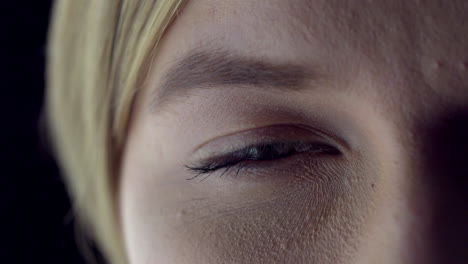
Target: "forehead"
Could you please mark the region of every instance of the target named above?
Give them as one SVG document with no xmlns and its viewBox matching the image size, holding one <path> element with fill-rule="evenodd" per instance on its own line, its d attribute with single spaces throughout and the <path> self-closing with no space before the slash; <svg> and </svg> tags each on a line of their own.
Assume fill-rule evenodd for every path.
<svg viewBox="0 0 468 264">
<path fill-rule="evenodd" d="M 362 44 L 367 42 L 366 53 L 392 51 L 387 48 L 412 48 L 419 52 L 435 52 L 437 48 L 458 47 L 454 52 L 466 47 L 467 41 L 467 22 L 468 2 L 464 1 L 412 0 L 407 1 L 365 0 L 344 1 L 338 0 L 254 0 L 232 1 L 208 0 L 190 0 L 186 10 L 186 19 L 191 21 L 196 34 L 206 37 L 216 37 L 231 41 L 236 45 L 243 45 L 245 49 L 249 45 L 271 41 L 270 46 L 274 47 L 287 44 L 307 48 L 321 44 L 333 49 L 340 48 L 357 49 L 364 48 Z M 368 46 L 373 46 L 374 50 L 367 50 Z M 449 55 L 439 50 L 440 54 Z"/>
<path fill-rule="evenodd" d="M 357 92 L 369 94 L 373 92 L 397 94 L 403 93 L 431 95 L 453 99 L 468 98 L 468 22 L 466 16 L 468 12 L 468 1 L 411 0 L 407 1 L 363 0 L 348 1 L 334 0 L 245 0 L 241 1 L 191 0 L 184 8 L 182 15 L 178 18 L 166 37 L 170 43 L 170 62 L 194 46 L 204 46 L 214 42 L 228 50 L 248 56 L 286 63 L 302 64 L 309 67 L 320 68 L 335 79 L 348 84 L 351 79 L 362 78 L 377 85 L 355 85 L 351 88 Z"/>
</svg>

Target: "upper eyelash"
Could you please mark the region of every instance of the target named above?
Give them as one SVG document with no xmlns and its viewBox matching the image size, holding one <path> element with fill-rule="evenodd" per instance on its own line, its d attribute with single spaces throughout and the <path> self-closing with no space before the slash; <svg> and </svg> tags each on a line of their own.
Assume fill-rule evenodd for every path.
<svg viewBox="0 0 468 264">
<path fill-rule="evenodd" d="M 277 147 L 277 150 L 286 147 L 292 147 L 296 149 L 288 153 L 284 156 L 280 157 L 281 158 L 290 156 L 296 153 L 309 152 L 313 150 L 318 153 L 334 153 L 339 152 L 336 148 L 323 144 L 315 144 L 300 142 L 293 143 L 276 143 L 253 145 L 229 153 L 221 157 L 221 161 L 210 161 L 205 164 L 193 166 L 185 166 L 189 171 L 196 175 L 186 180 L 192 180 L 206 173 L 206 177 L 202 178 L 202 181 L 207 178 L 213 173 L 221 169 L 224 169 L 220 176 L 221 177 L 233 168 L 237 168 L 236 176 L 245 166 L 243 161 L 254 160 L 263 160 L 261 159 L 248 159 L 248 155 L 251 155 L 250 151 L 255 148 Z M 229 158 L 231 158 L 231 161 L 224 162 Z M 236 157 L 232 158 L 233 155 L 239 155 Z M 300 152 L 297 148 L 302 149 Z"/>
<path fill-rule="evenodd" d="M 221 173 L 220 177 L 221 177 L 231 169 L 235 167 L 236 165 L 238 168 L 236 175 L 237 175 L 242 167 L 241 164 L 243 160 L 241 158 L 237 160 L 233 160 L 229 162 L 217 161 L 207 163 L 207 164 L 195 166 L 185 166 L 190 172 L 196 174 L 192 177 L 187 179 L 187 180 L 191 180 L 196 178 L 200 176 L 201 175 L 205 174 L 208 175 L 201 180 L 202 181 L 207 178 L 214 172 L 224 168 L 225 170 Z M 226 155 L 227 156 L 235 152 L 243 151 L 246 148 L 239 150 L 233 152 Z"/>
</svg>

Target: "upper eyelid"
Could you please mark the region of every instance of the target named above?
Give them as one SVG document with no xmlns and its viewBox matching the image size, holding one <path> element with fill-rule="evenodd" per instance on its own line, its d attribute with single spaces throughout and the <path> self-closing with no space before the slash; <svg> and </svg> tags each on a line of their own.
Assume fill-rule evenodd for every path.
<svg viewBox="0 0 468 264">
<path fill-rule="evenodd" d="M 238 150 L 237 144 L 243 144 L 246 140 L 244 139 L 251 136 L 247 135 L 251 132 L 254 136 L 251 137 L 261 138 L 264 141 L 269 138 L 271 142 L 278 140 L 282 137 L 284 140 L 294 138 L 298 141 L 301 139 L 309 142 L 312 137 L 318 141 L 325 142 L 336 148 L 342 152 L 346 151 L 343 149 L 349 149 L 347 143 L 332 134 L 324 132 L 323 130 L 301 124 L 292 123 L 290 124 L 281 124 L 273 125 L 257 128 L 252 128 L 227 134 L 213 138 L 199 145 L 193 150 L 194 156 L 200 156 L 200 153 L 206 152 L 206 148 L 219 150 L 222 149 L 230 149 L 233 151 Z M 226 143 L 229 139 L 232 143 Z M 226 150 L 219 152 L 227 152 Z M 201 156 L 205 156 L 202 153 Z"/>
<path fill-rule="evenodd" d="M 269 146 L 277 146 L 285 144 L 285 143 L 281 142 L 276 143 L 266 144 L 261 144 L 253 145 L 239 149 L 235 151 L 229 152 L 213 158 L 200 162 L 200 164 L 192 166 L 185 166 L 189 168 L 213 166 L 213 168 L 218 167 L 212 165 L 219 161 L 218 160 L 231 156 L 231 158 L 235 154 L 239 154 L 244 155 L 237 158 L 232 158 L 232 162 L 235 163 L 240 162 L 247 159 L 248 155 L 249 155 L 249 151 L 255 148 Z M 293 152 L 300 153 L 309 152 L 312 150 L 317 150 L 317 153 L 323 153 L 328 150 L 332 151 L 335 150 L 339 152 L 340 151 L 335 148 L 325 144 L 316 143 L 294 142 L 286 143 L 286 144 L 295 147 L 301 145 L 307 145 L 311 148 L 307 149 L 303 149 L 302 151 L 298 151 L 294 150 Z M 253 161 L 256 159 L 250 159 Z M 258 159 L 259 161 L 262 159 Z M 220 165 L 223 166 L 225 165 Z"/>
<path fill-rule="evenodd" d="M 227 156 L 236 154 L 244 152 L 244 153 L 248 150 L 264 146 L 272 146 L 282 144 L 284 144 L 284 142 L 273 142 L 265 143 L 264 142 L 257 144 L 253 144 L 224 153 L 216 155 L 216 156 L 205 159 L 202 163 L 207 163 L 215 161 L 216 159 L 220 159 Z M 290 142 L 289 144 L 293 145 L 294 144 L 304 144 L 304 142 Z"/>
</svg>

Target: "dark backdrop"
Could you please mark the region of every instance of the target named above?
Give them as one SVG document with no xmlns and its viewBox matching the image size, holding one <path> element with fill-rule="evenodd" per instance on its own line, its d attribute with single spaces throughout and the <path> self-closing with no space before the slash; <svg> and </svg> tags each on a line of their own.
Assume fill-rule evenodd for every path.
<svg viewBox="0 0 468 264">
<path fill-rule="evenodd" d="M 1 9 L 2 31 L 2 69 L 2 143 L 1 148 L 4 153 L 2 160 L 2 201 L 5 205 L 1 209 L 3 222 L 1 237 L 1 263 L 84 263 L 77 250 L 74 235 L 74 222 L 70 209 L 70 204 L 55 163 L 47 150 L 47 145 L 41 134 L 41 112 L 44 95 L 45 44 L 51 4 L 52 0 L 34 0 L 32 1 L 10 1 L 9 7 L 5 5 L 8 1 L 3 2 Z"/>
</svg>

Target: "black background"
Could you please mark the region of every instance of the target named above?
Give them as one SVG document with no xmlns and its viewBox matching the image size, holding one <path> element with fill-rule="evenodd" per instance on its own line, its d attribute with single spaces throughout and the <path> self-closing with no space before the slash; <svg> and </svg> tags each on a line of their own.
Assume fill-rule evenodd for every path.
<svg viewBox="0 0 468 264">
<path fill-rule="evenodd" d="M 47 31 L 52 1 L 42 0 L 34 1 L 12 1 L 6 6 L 7 1 L 2 2 L 1 12 L 2 38 L 2 92 L 2 157 L 2 200 L 3 204 L 2 213 L 2 223 L 1 248 L 1 263 L 85 263 L 77 249 L 74 233 L 75 232 L 73 215 L 70 208 L 70 203 L 56 165 L 48 150 L 43 123 L 41 119 L 44 96 L 44 78 Z"/>
</svg>

